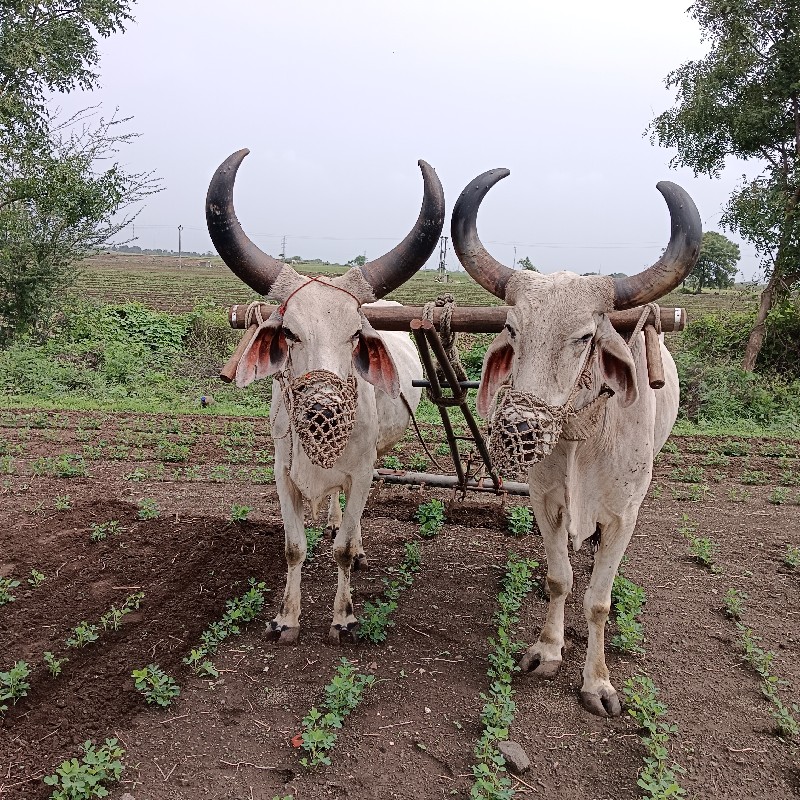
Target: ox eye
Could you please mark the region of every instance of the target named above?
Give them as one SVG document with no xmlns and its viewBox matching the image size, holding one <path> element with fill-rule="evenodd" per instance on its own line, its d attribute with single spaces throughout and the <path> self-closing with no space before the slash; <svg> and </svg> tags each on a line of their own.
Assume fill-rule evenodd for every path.
<svg viewBox="0 0 800 800">
<path fill-rule="evenodd" d="M 291 342 L 300 342 L 299 337 L 291 331 L 291 330 L 284 326 L 283 331 L 284 336 Z"/>
<path fill-rule="evenodd" d="M 588 333 L 581 337 L 580 341 L 584 343 L 588 343 L 593 337 L 593 333 Z"/>
<path fill-rule="evenodd" d="M 516 331 L 510 324 L 506 323 L 504 326 L 504 328 L 509 334 L 513 340 L 516 336 Z"/>
</svg>

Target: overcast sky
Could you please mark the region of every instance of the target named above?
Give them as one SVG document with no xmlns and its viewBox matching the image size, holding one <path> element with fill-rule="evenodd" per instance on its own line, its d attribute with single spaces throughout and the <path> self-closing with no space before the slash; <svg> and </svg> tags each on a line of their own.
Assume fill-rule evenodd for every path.
<svg viewBox="0 0 800 800">
<path fill-rule="evenodd" d="M 122 151 L 122 159 L 132 171 L 155 170 L 165 191 L 150 199 L 135 223 L 136 245 L 177 249 L 177 225 L 183 224 L 183 249 L 204 251 L 212 247 L 205 228 L 204 199 L 211 173 L 232 152 L 246 146 L 252 150 L 239 171 L 235 196 L 236 212 L 250 237 L 274 256 L 287 236 L 287 254 L 344 262 L 365 251 L 371 260 L 389 249 L 409 231 L 419 210 L 423 187 L 416 160 L 423 158 L 435 167 L 444 186 L 448 215 L 465 184 L 488 168 L 508 167 L 512 174 L 489 192 L 479 215 L 479 234 L 494 256 L 505 263 L 527 256 L 544 272 L 560 269 L 634 272 L 656 260 L 669 237 L 668 213 L 655 184 L 664 178 L 678 182 L 695 198 L 706 231 L 718 229 L 719 213 L 743 172 L 755 170 L 733 160 L 721 179 L 695 178 L 690 170 L 670 170 L 671 151 L 652 145 L 644 132 L 651 119 L 674 103 L 662 81 L 670 70 L 704 53 L 697 26 L 685 13 L 688 0 L 537 3 L 463 0 L 406 0 L 395 2 L 232 0 L 228 2 L 141 0 L 134 6 L 135 21 L 124 34 L 101 41 L 101 90 L 59 100 L 65 111 L 101 101 L 106 115 L 118 107 L 141 137 Z M 742 273 L 749 279 L 758 266 L 752 248 L 743 245 Z M 458 265 L 451 250 L 447 267 Z"/>
</svg>

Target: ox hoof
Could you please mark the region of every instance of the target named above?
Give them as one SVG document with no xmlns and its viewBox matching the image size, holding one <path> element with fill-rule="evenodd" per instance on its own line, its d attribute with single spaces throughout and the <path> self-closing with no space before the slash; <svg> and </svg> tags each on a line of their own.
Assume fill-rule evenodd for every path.
<svg viewBox="0 0 800 800">
<path fill-rule="evenodd" d="M 521 660 L 519 666 L 521 672 L 527 672 L 541 679 L 548 680 L 554 679 L 558 675 L 563 661 L 557 660 L 548 660 L 542 661 L 540 655 L 535 653 L 526 653 Z"/>
<path fill-rule="evenodd" d="M 354 570 L 365 571 L 369 570 L 369 563 L 366 555 L 362 553 L 362 554 L 355 556 L 352 567 Z"/>
<path fill-rule="evenodd" d="M 335 526 L 329 525 L 324 528 L 323 537 L 328 538 L 332 541 L 336 538 L 339 528 Z"/>
<path fill-rule="evenodd" d="M 328 643 L 334 645 L 340 645 L 343 640 L 343 635 L 346 639 L 348 637 L 354 642 L 358 642 L 357 629 L 358 622 L 350 622 L 344 626 L 336 624 L 331 625 L 328 635 Z"/>
<path fill-rule="evenodd" d="M 285 628 L 281 631 L 276 643 L 284 646 L 292 646 L 298 643 L 299 639 L 300 627 L 293 627 L 291 628 Z"/>
<path fill-rule="evenodd" d="M 617 693 L 613 690 L 603 695 L 585 691 L 581 691 L 580 695 L 582 704 L 587 711 L 597 716 L 604 717 L 618 717 L 621 713 L 621 705 Z"/>
</svg>

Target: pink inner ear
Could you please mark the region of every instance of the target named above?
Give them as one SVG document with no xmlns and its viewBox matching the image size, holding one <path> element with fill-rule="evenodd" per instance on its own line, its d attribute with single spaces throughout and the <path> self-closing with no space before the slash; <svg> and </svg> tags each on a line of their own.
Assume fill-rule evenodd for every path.
<svg viewBox="0 0 800 800">
<path fill-rule="evenodd" d="M 477 411 L 484 419 L 488 418 L 489 409 L 498 390 L 508 379 L 511 374 L 514 351 L 507 338 L 508 334 L 504 332 L 498 336 L 487 351 L 484 362 L 476 405 Z"/>
<path fill-rule="evenodd" d="M 236 387 L 243 388 L 255 380 L 264 378 L 274 374 L 280 370 L 285 362 L 288 350 L 285 338 L 282 332 L 282 318 L 271 318 L 260 325 L 253 339 L 248 346 L 242 356 L 237 367 L 235 379 Z"/>
<path fill-rule="evenodd" d="M 358 374 L 377 389 L 381 390 L 394 399 L 399 397 L 400 391 L 399 377 L 393 360 L 382 339 L 370 325 L 362 323 L 362 330 L 359 335 L 358 342 L 353 352 L 353 364 Z"/>
</svg>

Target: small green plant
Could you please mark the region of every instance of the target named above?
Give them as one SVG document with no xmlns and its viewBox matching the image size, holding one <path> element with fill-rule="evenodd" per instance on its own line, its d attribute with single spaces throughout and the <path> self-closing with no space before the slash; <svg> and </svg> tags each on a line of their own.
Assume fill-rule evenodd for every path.
<svg viewBox="0 0 800 800">
<path fill-rule="evenodd" d="M 744 604 L 748 598 L 747 594 L 732 587 L 727 590 L 723 600 L 723 606 L 726 616 L 731 619 L 738 621 L 744 612 Z"/>
<path fill-rule="evenodd" d="M 209 479 L 213 482 L 229 482 L 232 478 L 232 473 L 231 469 L 228 465 L 222 464 L 213 467 L 209 472 Z"/>
<path fill-rule="evenodd" d="M 783 558 L 783 563 L 787 566 L 793 569 L 800 567 L 800 547 L 789 545 L 788 546 Z"/>
<path fill-rule="evenodd" d="M 0 474 L 9 475 L 13 475 L 15 470 L 13 459 L 10 455 L 2 455 L 0 458 Z"/>
<path fill-rule="evenodd" d="M 134 669 L 132 673 L 137 691 L 143 694 L 148 704 L 155 704 L 165 708 L 171 705 L 173 699 L 180 695 L 180 689 L 171 676 L 167 675 L 158 665 L 150 664 L 142 669 Z"/>
<path fill-rule="evenodd" d="M 6 578 L 0 578 L 0 606 L 16 601 L 16 597 L 11 591 L 20 585 L 20 581 L 8 577 Z"/>
<path fill-rule="evenodd" d="M 145 596 L 144 592 L 137 592 L 127 597 L 119 609 L 113 604 L 110 610 L 101 615 L 100 622 L 106 632 L 110 630 L 116 631 L 118 630 L 125 616 L 134 611 L 139 609 L 141 602 Z"/>
<path fill-rule="evenodd" d="M 685 771 L 679 764 L 670 760 L 667 746 L 670 735 L 677 733 L 677 726 L 664 722 L 662 718 L 666 716 L 667 709 L 658 699 L 658 691 L 650 678 L 638 674 L 624 682 L 623 691 L 628 713 L 642 729 L 641 740 L 645 747 L 644 767 L 639 771 L 637 784 L 645 792 L 644 797 L 654 800 L 665 800 L 669 798 L 683 797 L 686 793 L 678 783 L 678 776 Z"/>
<path fill-rule="evenodd" d="M 618 633 L 612 637 L 610 644 L 617 649 L 623 652 L 640 655 L 644 653 L 644 649 L 642 645 L 644 638 L 642 625 L 637 619 L 646 600 L 646 596 L 643 589 L 620 573 L 614 579 L 612 587 L 611 600 L 615 613 L 615 617 Z"/>
<path fill-rule="evenodd" d="M 742 484 L 751 485 L 767 485 L 770 481 L 770 477 L 768 473 L 764 471 L 748 469 L 744 469 L 741 476 L 740 481 Z"/>
<path fill-rule="evenodd" d="M 84 459 L 82 455 L 63 454 L 56 457 L 40 457 L 34 460 L 31 465 L 31 470 L 34 475 L 41 476 L 54 476 L 66 478 L 79 477 L 83 477 L 88 475 L 88 473 Z"/>
<path fill-rule="evenodd" d="M 189 446 L 179 444 L 169 441 L 162 441 L 158 447 L 158 460 L 166 462 L 184 462 L 188 460 L 190 451 Z"/>
<path fill-rule="evenodd" d="M 785 487 L 776 487 L 767 499 L 767 502 L 777 505 L 787 504 L 790 500 L 790 490 Z"/>
<path fill-rule="evenodd" d="M 730 462 L 729 458 L 721 453 L 712 450 L 708 453 L 703 461 L 703 466 L 716 467 L 721 467 L 728 466 Z"/>
<path fill-rule="evenodd" d="M 746 503 L 750 497 L 750 493 L 749 490 L 743 487 L 739 487 L 731 486 L 728 491 L 728 497 L 732 502 L 741 503 Z"/>
<path fill-rule="evenodd" d="M 231 508 L 230 516 L 229 518 L 232 523 L 241 523 L 247 521 L 249 515 L 252 511 L 251 507 L 244 505 L 233 504 Z"/>
<path fill-rule="evenodd" d="M 679 454 L 679 449 L 676 443 L 672 441 L 667 441 L 663 446 L 661 450 L 662 452 L 672 454 Z"/>
<path fill-rule="evenodd" d="M 27 580 L 28 584 L 33 588 L 39 588 L 46 580 L 45 574 L 33 567 Z"/>
<path fill-rule="evenodd" d="M 136 482 L 140 482 L 146 480 L 148 477 L 148 471 L 140 467 L 136 467 L 129 473 L 125 474 L 124 478 L 129 481 Z"/>
<path fill-rule="evenodd" d="M 397 456 L 393 455 L 388 455 L 383 458 L 382 465 L 385 469 L 401 470 L 403 466 L 400 460 Z"/>
<path fill-rule="evenodd" d="M 305 532 L 307 547 L 306 561 L 313 561 L 318 546 L 323 537 L 323 528 L 313 527 L 306 527 Z"/>
<path fill-rule="evenodd" d="M 138 516 L 140 520 L 150 520 L 158 518 L 160 510 L 155 500 L 151 498 L 141 498 L 138 503 Z"/>
<path fill-rule="evenodd" d="M 427 470 L 429 465 L 428 460 L 423 455 L 416 453 L 411 456 L 408 460 L 408 466 L 410 470 L 423 472 Z"/>
<path fill-rule="evenodd" d="M 71 509 L 71 499 L 69 493 L 64 495 L 56 496 L 54 503 L 55 509 L 59 511 L 66 511 Z"/>
<path fill-rule="evenodd" d="M 496 638 L 488 640 L 493 652 L 489 654 L 489 668 L 487 672 L 490 681 L 489 694 L 481 693 L 484 705 L 481 717 L 483 730 L 475 746 L 476 763 L 471 767 L 474 780 L 470 794 L 471 798 L 479 799 L 506 800 L 514 795 L 505 766 L 505 762 L 496 745 L 507 738 L 516 708 L 513 698 L 512 676 L 518 669 L 515 657 L 525 646 L 514 640 L 512 630 L 519 620 L 519 613 L 523 600 L 533 587 L 532 572 L 539 564 L 528 559 L 522 559 L 511 552 L 508 559 L 501 589 L 498 595 L 499 609 L 495 612 Z"/>
<path fill-rule="evenodd" d="M 533 528 L 533 516 L 529 507 L 525 506 L 516 506 L 508 509 L 507 518 L 508 516 L 508 530 L 515 536 L 522 536 L 531 532 Z"/>
<path fill-rule="evenodd" d="M 375 683 L 375 676 L 357 673 L 354 667 L 346 658 L 342 658 L 333 678 L 325 688 L 325 698 L 322 712 L 313 706 L 302 722 L 303 727 L 301 747 L 306 754 L 299 760 L 303 766 L 308 767 L 332 764 L 329 754 L 335 745 L 337 738 L 335 731 L 341 728 L 346 718 L 360 703 L 366 690 Z"/>
<path fill-rule="evenodd" d="M 14 705 L 20 699 L 26 696 L 30 687 L 28 680 L 30 674 L 30 670 L 26 662 L 22 661 L 18 661 L 6 672 L 0 672 L 0 714 L 3 714 L 9 708 L 5 701 L 11 701 Z"/>
<path fill-rule="evenodd" d="M 97 542 L 105 540 L 109 534 L 116 534 L 120 529 L 119 522 L 116 520 L 110 520 L 104 523 L 92 523 L 90 538 L 92 542 Z"/>
<path fill-rule="evenodd" d="M 201 636 L 201 645 L 191 650 L 189 655 L 183 659 L 183 663 L 189 666 L 196 674 L 215 677 L 219 674 L 208 656 L 215 654 L 220 644 L 229 636 L 239 634 L 241 630 L 240 626 L 253 620 L 262 609 L 265 601 L 266 586 L 264 582 L 257 582 L 252 577 L 249 581 L 249 588 L 243 595 L 226 601 L 226 610 L 220 621 L 211 623 Z"/>
<path fill-rule="evenodd" d="M 66 640 L 67 647 L 83 647 L 88 644 L 97 641 L 99 637 L 98 633 L 99 629 L 98 625 L 89 624 L 85 621 L 83 621 L 73 628 L 71 637 Z"/>
<path fill-rule="evenodd" d="M 365 602 L 361 614 L 359 624 L 359 637 L 375 644 L 379 644 L 385 641 L 388 635 L 388 628 L 393 627 L 395 623 L 390 619 L 398 605 L 398 599 L 402 592 L 412 584 L 416 573 L 420 570 L 421 562 L 419 547 L 416 542 L 408 542 L 405 546 L 405 556 L 396 572 L 396 577 L 391 580 L 384 579 L 384 588 L 383 597 Z"/>
<path fill-rule="evenodd" d="M 56 769 L 55 774 L 43 777 L 44 784 L 54 788 L 49 800 L 87 800 L 106 797 L 110 794 L 105 785 L 118 782 L 124 770 L 123 758 L 126 752 L 119 746 L 117 738 L 105 739 L 105 744 L 96 749 L 93 742 L 86 740 L 83 745 L 83 754 L 80 760 L 73 758 L 62 762 Z"/>
<path fill-rule="evenodd" d="M 717 547 L 716 543 L 711 539 L 707 537 L 691 537 L 688 541 L 688 547 L 690 555 L 702 566 L 715 572 L 714 557 Z"/>
<path fill-rule="evenodd" d="M 266 467 L 260 466 L 258 467 L 254 467 L 249 473 L 249 480 L 255 484 L 266 484 L 274 482 L 274 471 L 272 467 Z"/>
<path fill-rule="evenodd" d="M 46 651 L 43 655 L 43 660 L 53 678 L 57 677 L 62 671 L 63 664 L 67 662 L 69 659 L 65 657 L 58 660 L 51 651 Z"/>
<path fill-rule="evenodd" d="M 749 442 L 745 442 L 727 439 L 721 444 L 719 448 L 722 453 L 728 456 L 742 457 L 749 455 L 751 449 Z"/>
<path fill-rule="evenodd" d="M 759 644 L 760 640 L 753 634 L 751 630 L 739 622 L 735 623 L 740 634 L 744 660 L 762 679 L 762 695 L 772 703 L 771 714 L 776 724 L 776 734 L 787 741 L 800 737 L 800 722 L 795 715 L 800 715 L 800 706 L 794 703 L 786 705 L 780 697 L 779 691 L 781 687 L 788 686 L 788 682 L 773 674 L 771 670 L 775 657 L 775 653 L 771 651 L 764 651 Z"/>
<path fill-rule="evenodd" d="M 704 470 L 702 467 L 690 465 L 683 468 L 674 468 L 671 473 L 670 478 L 675 481 L 689 483 L 698 483 L 704 480 Z"/>
<path fill-rule="evenodd" d="M 415 518 L 420 524 L 419 534 L 424 538 L 432 538 L 438 534 L 444 524 L 445 518 L 445 512 L 444 503 L 437 499 L 433 499 L 426 503 L 420 504 L 416 512 Z"/>
</svg>

